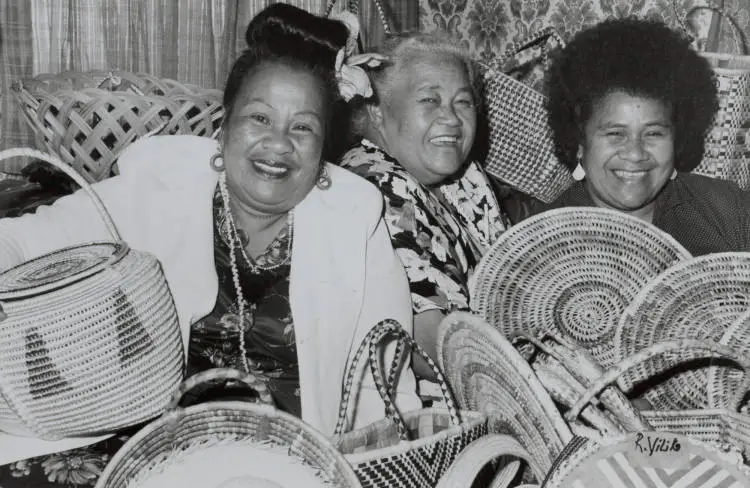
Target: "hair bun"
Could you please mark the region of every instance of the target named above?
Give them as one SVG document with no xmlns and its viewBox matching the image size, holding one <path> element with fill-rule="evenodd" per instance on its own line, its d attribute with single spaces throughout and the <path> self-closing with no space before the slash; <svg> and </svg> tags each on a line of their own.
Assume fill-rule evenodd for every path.
<svg viewBox="0 0 750 488">
<path fill-rule="evenodd" d="M 297 7 L 284 3 L 275 3 L 270 5 L 256 15 L 250 22 L 246 31 L 245 38 L 248 47 L 261 45 L 274 51 L 280 49 L 286 49 L 299 50 L 301 45 L 313 43 L 318 49 L 327 50 L 334 54 L 345 45 L 348 37 L 348 30 L 344 24 L 336 20 L 318 16 Z"/>
</svg>

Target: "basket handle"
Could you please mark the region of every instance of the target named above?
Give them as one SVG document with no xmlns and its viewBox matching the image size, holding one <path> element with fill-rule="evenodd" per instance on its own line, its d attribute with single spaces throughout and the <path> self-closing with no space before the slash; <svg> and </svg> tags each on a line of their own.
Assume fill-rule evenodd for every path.
<svg viewBox="0 0 750 488">
<path fill-rule="evenodd" d="M 514 438 L 505 434 L 490 434 L 482 437 L 472 442 L 459 454 L 450 467 L 441 478 L 436 488 L 468 487 L 472 485 L 480 471 L 487 463 L 501 456 L 511 456 L 526 461 L 529 465 L 534 466 L 534 460 L 525 448 Z M 506 488 L 510 486 L 520 466 L 516 460 L 497 473 L 490 488 Z"/>
<path fill-rule="evenodd" d="M 174 393 L 167 408 L 167 412 L 173 411 L 177 409 L 180 401 L 185 394 L 197 386 L 206 383 L 216 380 L 234 380 L 242 382 L 254 390 L 257 394 L 261 404 L 274 406 L 273 399 L 266 385 L 259 379 L 253 375 L 233 368 L 212 368 L 193 375 L 182 382 Z"/>
<path fill-rule="evenodd" d="M 543 65 L 548 66 L 548 56 L 547 45 L 550 40 L 554 40 L 557 45 L 561 47 L 565 47 L 565 42 L 560 34 L 555 28 L 549 26 L 529 35 L 525 38 L 518 42 L 514 42 L 502 55 L 490 62 L 488 66 L 493 69 L 498 71 L 502 71 L 502 66 L 509 60 L 525 50 L 530 48 L 541 43 Z"/>
<path fill-rule="evenodd" d="M 0 160 L 14 157 L 25 156 L 35 158 L 48 163 L 67 174 L 72 179 L 87 193 L 104 222 L 108 231 L 116 242 L 123 241 L 111 217 L 100 198 L 90 184 L 71 167 L 56 157 L 46 153 L 30 148 L 14 148 L 0 151 Z"/>
<path fill-rule="evenodd" d="M 392 30 L 384 7 L 381 0 L 372 0 L 375 6 L 384 29 L 385 35 L 391 34 Z M 359 0 L 349 0 L 347 3 L 347 10 L 358 17 L 360 4 Z M 338 0 L 329 0 L 325 10 L 325 16 L 328 17 L 331 15 L 333 8 L 336 4 Z"/>
<path fill-rule="evenodd" d="M 591 385 L 576 403 L 566 414 L 566 419 L 570 421 L 577 418 L 584 407 L 590 403 L 592 399 L 608 386 L 616 382 L 624 372 L 648 360 L 662 355 L 666 353 L 677 351 L 686 352 L 693 358 L 704 357 L 721 357 L 731 360 L 741 366 L 745 372 L 744 385 L 738 393 L 738 398 L 735 406 L 739 406 L 750 382 L 750 362 L 744 358 L 737 357 L 733 349 L 721 344 L 690 339 L 666 341 L 654 344 L 635 353 L 607 371 Z"/>
<path fill-rule="evenodd" d="M 741 42 L 739 44 L 742 51 L 742 55 L 748 55 L 748 49 L 746 43 L 742 42 L 744 34 L 742 30 L 737 24 L 734 18 L 722 7 L 711 5 L 702 5 L 694 6 L 687 11 L 684 17 L 680 15 L 676 0 L 672 0 L 672 7 L 680 26 L 687 36 L 689 36 L 691 40 L 695 39 L 685 21 L 694 12 L 700 10 L 709 10 L 728 20 L 738 38 Z"/>
<path fill-rule="evenodd" d="M 395 424 L 398 430 L 399 436 L 402 440 L 409 440 L 408 429 L 394 402 L 396 394 L 396 371 L 405 364 L 405 351 L 412 350 L 423 357 L 435 374 L 440 387 L 453 425 L 460 425 L 461 421 L 453 399 L 448 388 L 447 383 L 439 368 L 427 354 L 401 326 L 398 322 L 392 319 L 384 319 L 371 329 L 362 341 L 352 359 L 345 378 L 337 423 L 335 428 L 334 435 L 341 435 L 344 431 L 354 382 L 354 378 L 366 349 L 369 350 L 368 361 L 375 385 L 386 407 L 386 414 Z M 380 346 L 384 339 L 393 335 L 397 340 L 397 347 L 391 367 L 388 380 L 384 378 L 378 355 Z"/>
</svg>

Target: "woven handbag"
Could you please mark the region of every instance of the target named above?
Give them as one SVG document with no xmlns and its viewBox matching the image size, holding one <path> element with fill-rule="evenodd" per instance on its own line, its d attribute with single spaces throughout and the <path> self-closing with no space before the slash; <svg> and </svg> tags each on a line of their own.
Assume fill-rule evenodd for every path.
<svg viewBox="0 0 750 488">
<path fill-rule="evenodd" d="M 503 65 L 511 58 L 530 47 L 553 40 L 561 46 L 565 43 L 553 28 L 545 28 L 507 50 L 504 55 L 490 63 L 479 62 L 484 84 L 484 103 L 486 107 L 489 130 L 489 145 L 486 160 L 486 169 L 488 173 L 520 191 L 547 203 L 552 202 L 573 183 L 571 172 L 560 163 L 554 153 L 554 144 L 547 118 L 546 98 L 542 93 L 502 72 Z M 543 54 L 546 59 L 546 51 L 543 46 Z"/>
<path fill-rule="evenodd" d="M 743 50 L 742 54 L 735 54 L 701 51 L 700 55 L 708 61 L 714 73 L 718 89 L 719 107 L 713 126 L 707 135 L 704 158 L 693 171 L 698 174 L 733 181 L 743 189 L 750 190 L 750 59 L 745 42 L 738 43 Z M 682 29 L 690 36 L 690 31 L 685 22 L 694 11 L 701 10 L 710 10 L 719 16 L 719 21 L 725 18 L 734 29 L 739 39 L 744 39 L 745 35 L 735 20 L 722 8 L 710 5 L 692 7 L 683 17 L 679 13 L 675 0 L 672 3 L 677 18 L 681 23 Z"/>
<path fill-rule="evenodd" d="M 67 174 L 83 187 L 104 221 L 112 237 L 112 242 L 99 242 L 62 249 L 23 263 L 0 274 L 0 430 L 13 434 L 51 439 L 113 432 L 158 416 L 168 404 L 172 392 L 182 380 L 184 365 L 182 339 L 175 306 L 160 264 L 152 255 L 131 249 L 120 237 L 111 218 L 93 188 L 70 167 L 54 157 L 32 149 L 13 149 L 0 152 L 0 159 L 19 156 L 31 156 L 50 163 Z"/>
<path fill-rule="evenodd" d="M 565 415 L 566 419 L 570 421 L 577 418 L 585 407 L 596 401 L 602 390 L 617 383 L 617 387 L 624 391 L 628 391 L 627 386 L 622 384 L 623 373 L 634 368 L 642 368 L 644 363 L 667 358 L 670 361 L 660 361 L 656 364 L 675 361 L 684 364 L 696 359 L 709 358 L 718 363 L 732 362 L 743 370 L 744 376 L 741 384 L 734 393 L 730 408 L 722 409 L 692 410 L 649 410 L 642 412 L 648 428 L 675 432 L 689 436 L 727 452 L 732 451 L 743 455 L 750 461 L 750 418 L 744 413 L 738 411 L 748 391 L 750 384 L 750 358 L 727 346 L 716 342 L 702 340 L 682 339 L 661 342 L 648 347 L 630 356 L 600 376 L 581 396 Z M 668 373 L 669 369 L 657 368 L 653 371 L 654 376 Z M 617 416 L 618 412 L 612 411 L 613 416 Z"/>
<path fill-rule="evenodd" d="M 361 343 L 350 364 L 346 378 L 335 433 L 338 447 L 352 465 L 363 487 L 374 488 L 406 487 L 411 488 L 435 488 L 443 475 L 464 448 L 487 433 L 487 416 L 478 412 L 457 410 L 444 378 L 438 367 L 412 338 L 393 320 L 387 319 L 374 326 Z M 447 409 L 421 409 L 401 414 L 394 404 L 397 373 L 412 350 L 423 356 L 435 373 L 443 393 Z M 387 418 L 356 430 L 348 431 L 347 422 L 347 412 L 350 408 L 350 399 L 355 398 L 357 393 L 353 391 L 354 378 L 366 349 L 369 357 L 368 363 L 376 386 L 386 408 Z M 381 341 L 394 335 L 398 342 L 394 359 L 389 375 L 385 378 L 379 361 Z"/>
<path fill-rule="evenodd" d="M 438 364 L 447 377 L 459 408 L 486 413 L 488 417 L 488 428 L 490 432 L 506 435 L 517 441 L 523 450 L 531 472 L 540 483 L 543 479 L 554 461 L 572 438 L 572 433 L 549 394 L 525 360 L 508 340 L 497 330 L 475 315 L 465 312 L 453 312 L 442 321 L 438 331 Z"/>
<path fill-rule="evenodd" d="M 207 89 L 145 74 L 116 70 L 112 71 L 67 72 L 56 74 L 45 74 L 13 84 L 12 91 L 27 122 L 35 133 L 38 145 L 70 165 L 89 182 L 101 181 L 113 173 L 113 165 L 123 149 L 136 139 L 157 133 L 164 134 L 190 134 L 209 136 L 217 134 L 223 116 L 222 91 L 215 89 Z"/>
<path fill-rule="evenodd" d="M 613 345 L 615 330 L 621 314 L 642 288 L 656 276 L 674 264 L 690 257 L 689 252 L 668 234 L 642 220 L 615 210 L 593 207 L 567 207 L 543 212 L 525 220 L 503 233 L 483 257 L 472 276 L 470 286 L 470 305 L 472 310 L 501 332 L 511 343 L 521 336 L 540 337 L 548 333 L 555 333 L 584 349 L 602 366 L 607 367 L 615 361 Z"/>
<path fill-rule="evenodd" d="M 713 342 L 720 342 L 728 328 L 750 308 L 750 252 L 725 252 L 695 257 L 676 264 L 656 277 L 642 289 L 624 311 L 616 328 L 614 343 L 615 356 L 619 362 L 647 347 L 664 341 L 687 338 Z M 697 362 L 677 368 L 674 362 L 665 357 L 643 363 L 625 373 L 620 383 L 628 390 L 649 378 L 656 378 L 656 370 L 675 369 L 667 376 L 651 380 L 644 396 L 656 410 L 677 410 L 706 408 L 710 406 L 709 397 L 713 397 L 714 406 L 727 405 L 728 385 L 720 386 L 708 381 L 709 370 L 717 370 L 712 378 L 726 377 L 733 369 Z M 731 345 L 748 341 L 748 331 L 737 324 L 733 330 L 736 336 Z"/>
<path fill-rule="evenodd" d="M 96 488 L 147 488 L 190 487 L 194 486 L 224 488 L 264 487 L 359 488 L 359 483 L 350 465 L 326 437 L 298 418 L 273 407 L 273 401 L 264 383 L 253 376 L 235 369 L 217 368 L 198 373 L 180 384 L 163 416 L 149 424 L 128 440 L 114 456 L 99 477 Z M 193 388 L 218 379 L 242 382 L 257 392 L 258 403 L 242 401 L 217 401 L 181 407 L 180 399 Z"/>
</svg>

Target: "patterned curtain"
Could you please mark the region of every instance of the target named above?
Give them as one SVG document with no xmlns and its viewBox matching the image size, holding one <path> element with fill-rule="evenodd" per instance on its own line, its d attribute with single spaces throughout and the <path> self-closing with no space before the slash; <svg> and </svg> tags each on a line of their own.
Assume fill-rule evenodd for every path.
<svg viewBox="0 0 750 488">
<path fill-rule="evenodd" d="M 679 28 L 686 13 L 694 7 L 718 3 L 707 0 L 471 0 L 420 0 L 421 24 L 425 30 L 440 28 L 450 30 L 479 58 L 490 59 L 505 51 L 508 45 L 546 26 L 553 26 L 565 39 L 569 39 L 576 31 L 610 17 L 620 18 L 631 15 L 660 18 L 670 25 Z M 750 0 L 723 0 L 724 7 L 740 29 L 732 29 L 728 22 L 721 22 L 717 52 L 740 52 L 739 31 L 750 32 Z M 698 37 L 698 45 L 703 47 L 709 34 L 712 12 L 701 9 L 694 12 L 690 17 L 690 23 Z"/>
<path fill-rule="evenodd" d="M 265 0 L 0 0 L 0 53 L 2 64 L 2 82 L 0 94 L 0 148 L 34 145 L 33 137 L 8 91 L 13 81 L 43 73 L 54 73 L 71 70 L 118 69 L 135 72 L 144 72 L 204 87 L 222 88 L 232 63 L 244 46 L 244 34 L 248 21 L 260 10 L 274 1 Z M 389 13 L 394 30 L 413 29 L 419 27 L 418 0 L 381 0 Z M 371 0 L 361 0 L 360 15 L 367 44 L 377 43 L 382 35 L 382 27 Z M 290 0 L 286 2 L 322 15 L 329 0 Z M 17 173 L 26 161 L 0 161 L 0 171 Z M 338 0 L 336 9 L 346 8 L 348 0 Z"/>
</svg>

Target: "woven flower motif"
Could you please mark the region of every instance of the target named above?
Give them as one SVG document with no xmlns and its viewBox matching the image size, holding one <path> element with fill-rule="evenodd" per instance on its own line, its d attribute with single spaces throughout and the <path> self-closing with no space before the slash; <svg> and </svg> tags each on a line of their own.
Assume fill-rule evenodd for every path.
<svg viewBox="0 0 750 488">
<path fill-rule="evenodd" d="M 75 449 L 70 451 L 49 455 L 41 463 L 45 474 L 50 482 L 68 485 L 94 485 L 97 479 L 101 473 L 109 458 L 106 454 L 97 455 L 85 449 Z"/>
<path fill-rule="evenodd" d="M 549 17 L 549 22 L 564 39 L 569 39 L 576 33 L 584 28 L 595 25 L 599 20 L 592 1 L 588 0 L 563 0 L 558 3 L 556 11 Z"/>
<path fill-rule="evenodd" d="M 429 7 L 432 11 L 435 11 L 445 18 L 449 18 L 455 15 L 463 13 L 468 3 L 468 0 L 428 0 L 427 3 Z"/>
<path fill-rule="evenodd" d="M 541 21 L 548 12 L 550 7 L 550 0 L 511 0 L 509 3 L 510 11 L 513 17 L 523 20 L 524 24 L 529 24 L 535 21 Z"/>
<path fill-rule="evenodd" d="M 631 16 L 642 16 L 642 11 L 646 4 L 646 0 L 600 0 L 600 3 L 602 11 L 605 15 L 617 18 L 625 18 Z"/>
<path fill-rule="evenodd" d="M 505 4 L 493 0 L 478 0 L 473 3 L 473 8 L 467 16 L 467 20 L 471 26 L 468 29 L 468 33 L 474 42 L 477 50 L 483 49 L 486 53 L 497 55 L 502 49 L 502 45 L 508 34 L 508 26 L 510 21 L 505 10 Z"/>
</svg>

